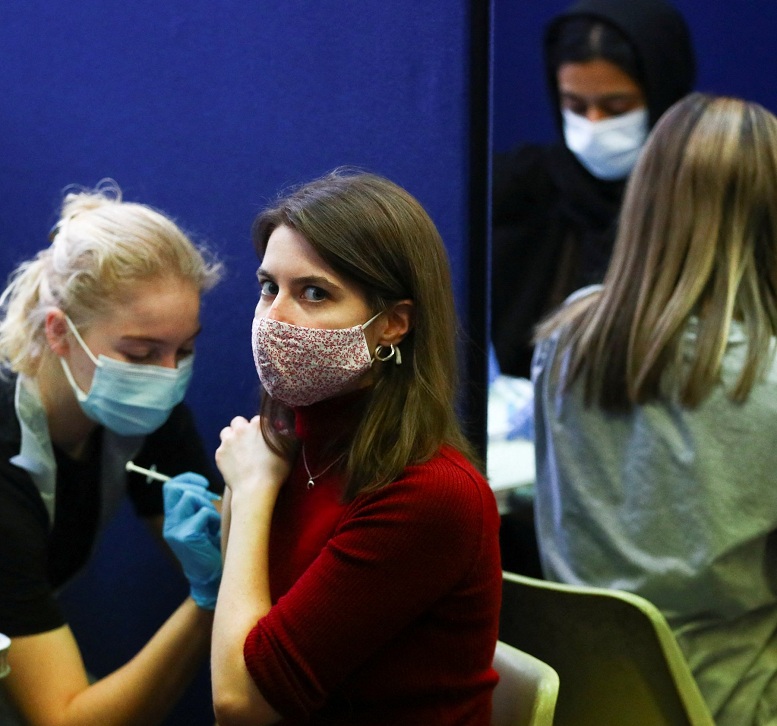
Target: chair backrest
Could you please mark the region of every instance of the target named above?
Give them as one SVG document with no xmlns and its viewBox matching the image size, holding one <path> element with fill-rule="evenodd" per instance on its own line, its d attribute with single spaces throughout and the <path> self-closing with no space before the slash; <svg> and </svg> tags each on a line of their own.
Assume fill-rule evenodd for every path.
<svg viewBox="0 0 777 726">
<path fill-rule="evenodd" d="M 619 591 L 559 584 L 505 572 L 503 576 L 503 597 L 500 621 L 500 639 L 546 662 L 556 670 L 561 681 L 555 713 L 554 726 L 715 726 L 711 716 L 667 621 L 658 609 L 642 597 Z"/>
<path fill-rule="evenodd" d="M 492 726 L 552 726 L 555 706 L 559 688 L 559 676 L 552 667 L 532 656 L 499 640 L 496 647 L 493 664 L 500 678 L 493 695 Z"/>
</svg>

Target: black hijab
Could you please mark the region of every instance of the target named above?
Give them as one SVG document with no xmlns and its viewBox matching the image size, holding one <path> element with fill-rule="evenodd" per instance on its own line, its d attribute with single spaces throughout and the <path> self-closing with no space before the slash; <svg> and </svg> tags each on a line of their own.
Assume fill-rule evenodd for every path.
<svg viewBox="0 0 777 726">
<path fill-rule="evenodd" d="M 561 131 L 563 126 L 557 86 L 557 67 L 551 63 L 551 50 L 563 24 L 574 17 L 599 20 L 615 28 L 631 46 L 636 56 L 638 77 L 634 79 L 643 90 L 647 103 L 650 129 L 669 107 L 692 90 L 695 80 L 695 61 L 689 30 L 681 14 L 665 0 L 579 0 L 553 19 L 546 29 L 544 43 L 547 79 L 557 123 Z M 580 285 L 600 281 L 608 263 L 615 236 L 615 225 L 625 186 L 625 180 L 605 181 L 592 176 L 577 160 L 562 141 L 549 150 L 550 173 L 561 194 L 563 211 L 581 230 L 581 256 Z"/>
</svg>

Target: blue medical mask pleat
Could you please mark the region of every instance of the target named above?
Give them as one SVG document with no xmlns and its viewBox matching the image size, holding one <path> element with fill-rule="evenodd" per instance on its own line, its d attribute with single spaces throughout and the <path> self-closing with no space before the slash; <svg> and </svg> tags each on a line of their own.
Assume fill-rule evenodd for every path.
<svg viewBox="0 0 777 726">
<path fill-rule="evenodd" d="M 64 373 L 84 413 L 91 419 L 120 435 L 142 435 L 150 433 L 158 428 L 166 421 L 174 407 L 183 400 L 193 372 L 193 355 L 181 360 L 175 369 L 149 365 L 130 363 L 113 359 L 101 354 L 96 358 L 83 340 L 70 319 L 66 316 L 69 325 L 79 343 L 95 364 L 95 371 L 89 391 L 85 392 L 78 387 L 65 358 L 60 358 Z"/>
</svg>

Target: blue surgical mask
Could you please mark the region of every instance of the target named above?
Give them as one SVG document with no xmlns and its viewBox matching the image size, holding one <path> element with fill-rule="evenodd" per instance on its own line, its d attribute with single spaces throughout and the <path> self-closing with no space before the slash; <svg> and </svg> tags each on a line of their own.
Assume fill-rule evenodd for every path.
<svg viewBox="0 0 777 726">
<path fill-rule="evenodd" d="M 158 366 L 129 363 L 110 358 L 101 354 L 96 358 L 86 345 L 69 317 L 65 316 L 68 324 L 78 342 L 96 366 L 89 392 L 85 393 L 78 387 L 64 358 L 60 358 L 65 375 L 83 411 L 90 419 L 123 436 L 144 435 L 153 432 L 166 421 L 174 407 L 183 400 L 193 371 L 193 355 L 181 360 L 175 369 Z"/>
<path fill-rule="evenodd" d="M 594 176 L 603 180 L 615 180 L 627 177 L 636 163 L 640 151 L 646 140 L 648 132 L 648 113 L 646 108 L 639 108 L 633 111 L 598 121 L 592 121 L 567 109 L 562 111 L 564 136 L 566 145 L 584 167 Z"/>
</svg>

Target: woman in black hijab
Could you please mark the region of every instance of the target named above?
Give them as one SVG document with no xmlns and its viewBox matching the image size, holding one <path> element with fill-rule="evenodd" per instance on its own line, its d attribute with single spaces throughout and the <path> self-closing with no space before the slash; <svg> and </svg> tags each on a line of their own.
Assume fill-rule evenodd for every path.
<svg viewBox="0 0 777 726">
<path fill-rule="evenodd" d="M 544 48 L 549 87 L 562 140 L 550 146 L 524 145 L 494 159 L 492 289 L 492 340 L 502 374 L 530 377 L 533 327 L 574 289 L 600 281 L 609 261 L 625 181 L 650 129 L 668 107 L 692 90 L 695 78 L 695 61 L 688 27 L 679 12 L 665 0 L 580 0 L 552 20 L 545 31 Z"/>
</svg>

